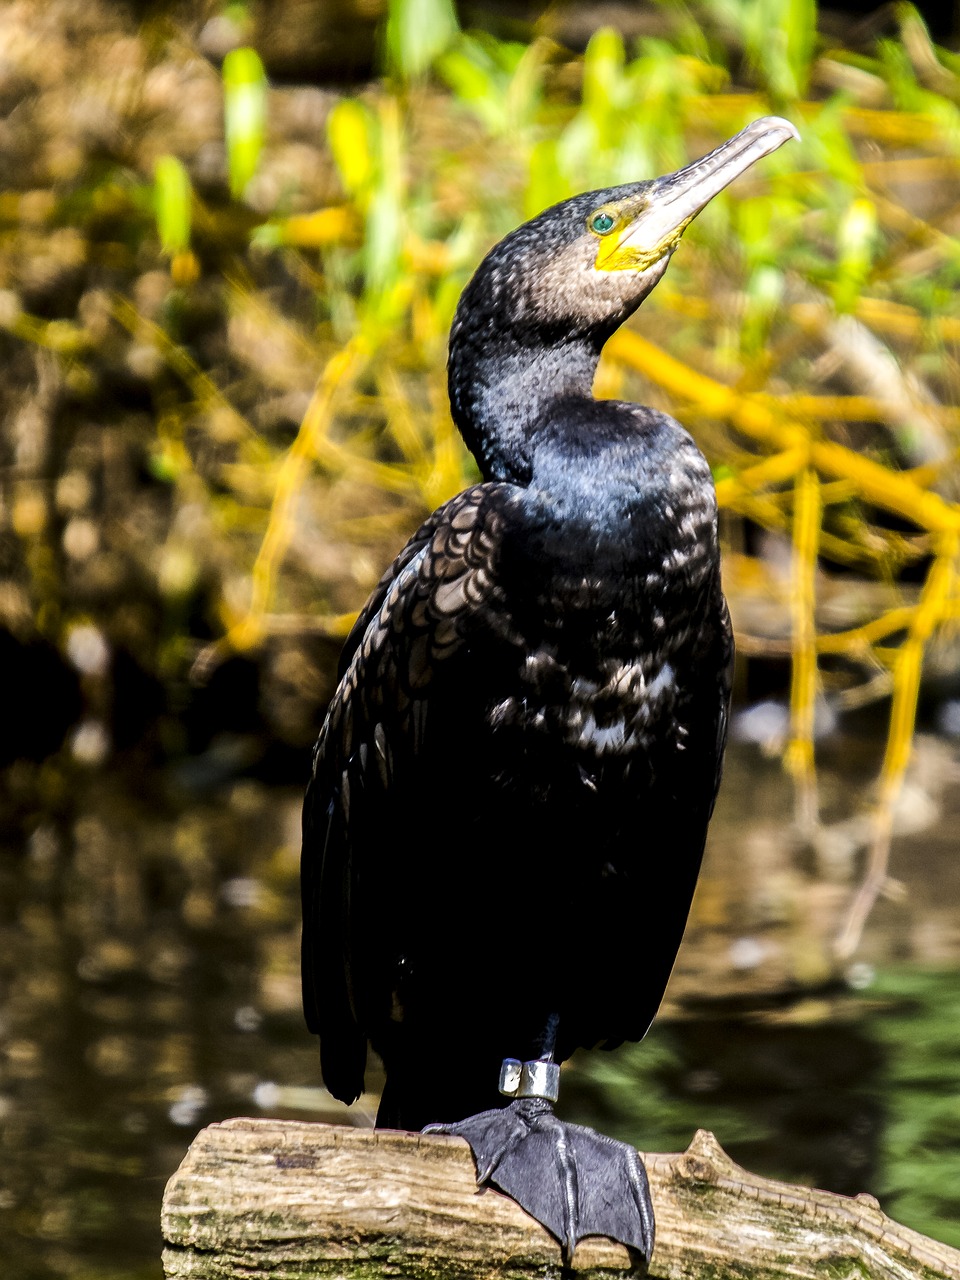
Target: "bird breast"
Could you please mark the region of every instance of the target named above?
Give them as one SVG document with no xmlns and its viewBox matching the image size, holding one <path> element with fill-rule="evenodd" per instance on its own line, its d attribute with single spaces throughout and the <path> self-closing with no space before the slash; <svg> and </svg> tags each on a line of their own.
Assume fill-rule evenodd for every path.
<svg viewBox="0 0 960 1280">
<path fill-rule="evenodd" d="M 647 651 L 630 660 L 602 662 L 600 671 L 590 676 L 576 673 L 560 654 L 543 648 L 527 655 L 522 665 L 517 692 L 495 704 L 488 716 L 493 729 L 518 729 L 537 737 L 544 733 L 553 741 L 598 757 L 628 754 L 648 748 L 655 739 L 662 744 L 665 734 L 680 743 L 685 732 L 675 714 L 680 688 L 675 667 L 663 653 Z"/>
</svg>

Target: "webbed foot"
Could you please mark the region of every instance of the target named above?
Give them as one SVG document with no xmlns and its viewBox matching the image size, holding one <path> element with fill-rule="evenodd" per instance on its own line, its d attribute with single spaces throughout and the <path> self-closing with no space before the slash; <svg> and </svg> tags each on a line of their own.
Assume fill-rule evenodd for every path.
<svg viewBox="0 0 960 1280">
<path fill-rule="evenodd" d="M 654 1242 L 654 1219 L 646 1171 L 635 1149 L 586 1127 L 565 1123 L 555 1118 L 551 1104 L 543 1098 L 521 1098 L 500 1109 L 483 1112 L 456 1123 L 429 1125 L 423 1132 L 459 1135 L 468 1141 L 476 1160 L 478 1185 L 490 1184 L 507 1194 L 557 1238 L 561 1246 L 564 1265 L 570 1266 L 577 1243 L 586 1236 L 608 1236 L 639 1252 L 649 1264 Z"/>
</svg>

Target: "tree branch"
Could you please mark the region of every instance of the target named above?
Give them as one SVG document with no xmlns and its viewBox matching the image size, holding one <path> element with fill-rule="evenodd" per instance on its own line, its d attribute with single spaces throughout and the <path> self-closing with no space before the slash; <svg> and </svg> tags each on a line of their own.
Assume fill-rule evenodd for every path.
<svg viewBox="0 0 960 1280">
<path fill-rule="evenodd" d="M 512 1201 L 492 1189 L 477 1194 L 472 1156 L 463 1140 L 272 1120 L 234 1119 L 201 1131 L 166 1188 L 163 1207 L 164 1263 L 167 1278 L 197 1280 L 290 1280 L 321 1276 L 365 1280 L 388 1275 L 420 1280 L 438 1277 L 557 1277 L 561 1252 L 552 1237 Z M 669 1280 L 715 1277 L 863 1280 L 960 1280 L 960 1253 L 887 1219 L 871 1196 L 849 1198 L 756 1177 L 735 1165 L 709 1132 L 700 1130 L 685 1153 L 645 1155 L 657 1220 L 657 1243 L 649 1275 Z M 592 1238 L 578 1246 L 575 1269 L 593 1280 L 628 1272 L 635 1261 L 621 1245 Z"/>
</svg>

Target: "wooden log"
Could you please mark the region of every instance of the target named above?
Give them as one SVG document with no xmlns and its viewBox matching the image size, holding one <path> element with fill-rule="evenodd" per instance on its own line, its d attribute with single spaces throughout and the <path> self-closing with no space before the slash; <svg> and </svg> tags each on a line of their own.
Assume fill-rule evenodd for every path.
<svg viewBox="0 0 960 1280">
<path fill-rule="evenodd" d="M 473 1159 L 463 1139 L 270 1120 L 235 1119 L 203 1129 L 168 1184 L 163 1204 L 164 1268 L 169 1280 L 258 1280 L 304 1280 L 307 1276 L 364 1280 L 386 1276 L 418 1279 L 557 1277 L 561 1271 L 559 1247 L 550 1235 L 508 1198 L 492 1190 L 476 1191 Z M 756 1177 L 735 1165 L 710 1133 L 700 1130 L 685 1153 L 645 1155 L 657 1220 L 657 1242 L 649 1274 L 665 1280 L 702 1280 L 706 1277 L 926 1280 L 960 1280 L 960 1252 L 892 1222 L 871 1196 L 845 1197 Z M 590 1280 L 611 1280 L 630 1271 L 637 1261 L 623 1247 L 605 1239 L 589 1239 L 579 1245 L 574 1268 Z"/>
</svg>

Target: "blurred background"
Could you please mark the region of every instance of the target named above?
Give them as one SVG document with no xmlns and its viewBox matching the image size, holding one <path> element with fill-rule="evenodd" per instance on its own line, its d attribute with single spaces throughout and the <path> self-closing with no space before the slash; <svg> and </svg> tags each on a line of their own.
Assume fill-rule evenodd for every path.
<svg viewBox="0 0 960 1280">
<path fill-rule="evenodd" d="M 812 0 L 607 0 L 549 5 L 520 0 L 252 0 L 229 4 L 8 0 L 0 13 L 0 968 L 0 1256 L 19 1279 L 159 1280 L 161 1190 L 199 1126 L 238 1113 L 372 1124 L 377 1084 L 349 1113 L 325 1094 L 299 1009 L 297 872 L 300 798 L 343 634 L 383 567 L 428 511 L 476 475 L 450 423 L 445 391 L 445 340 L 459 292 L 484 251 L 522 219 L 577 191 L 663 173 L 701 154 L 762 113 L 786 114 L 803 135 L 718 197 L 688 231 L 664 281 L 604 355 L 595 391 L 657 404 L 690 427 L 715 468 L 738 656 L 731 749 L 694 914 L 660 1020 L 642 1047 L 586 1056 L 565 1068 L 564 1112 L 650 1150 L 677 1150 L 703 1125 L 751 1170 L 849 1193 L 871 1191 L 898 1220 L 960 1246 L 960 653 L 957 557 L 960 534 L 960 81 L 956 13 L 947 4 L 816 7 Z"/>
</svg>

